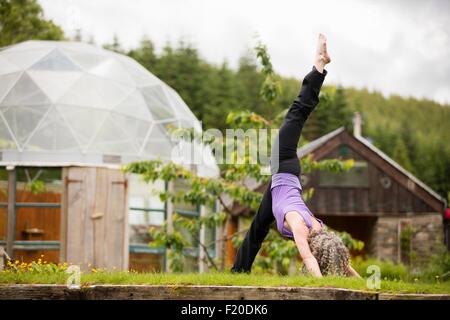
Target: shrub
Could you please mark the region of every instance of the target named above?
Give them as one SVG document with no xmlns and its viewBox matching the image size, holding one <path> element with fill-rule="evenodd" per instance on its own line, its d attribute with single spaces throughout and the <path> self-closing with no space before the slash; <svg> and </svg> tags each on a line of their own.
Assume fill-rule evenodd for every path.
<svg viewBox="0 0 450 320">
<path fill-rule="evenodd" d="M 450 281 L 450 254 L 447 248 L 444 245 L 440 246 L 435 254 L 431 256 L 429 261 L 415 276 L 423 280 L 430 281 Z"/>
<path fill-rule="evenodd" d="M 367 268 L 371 265 L 376 265 L 380 267 L 381 279 L 388 280 L 406 280 L 409 278 L 408 274 L 408 270 L 405 265 L 386 260 L 374 259 L 362 259 L 361 257 L 357 257 L 352 261 L 352 265 L 357 272 L 363 277 L 368 276 L 367 272 Z"/>
</svg>

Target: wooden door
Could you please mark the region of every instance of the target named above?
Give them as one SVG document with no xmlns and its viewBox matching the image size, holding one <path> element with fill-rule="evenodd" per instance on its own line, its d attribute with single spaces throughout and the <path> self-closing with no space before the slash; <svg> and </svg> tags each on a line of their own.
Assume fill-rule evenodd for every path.
<svg viewBox="0 0 450 320">
<path fill-rule="evenodd" d="M 127 182 L 126 175 L 120 170 L 104 168 L 67 167 L 64 172 L 65 184 L 65 198 L 63 202 L 62 232 L 63 240 L 61 255 L 63 260 L 80 265 L 85 271 L 93 268 L 118 269 L 126 270 L 128 266 L 128 225 Z"/>
</svg>

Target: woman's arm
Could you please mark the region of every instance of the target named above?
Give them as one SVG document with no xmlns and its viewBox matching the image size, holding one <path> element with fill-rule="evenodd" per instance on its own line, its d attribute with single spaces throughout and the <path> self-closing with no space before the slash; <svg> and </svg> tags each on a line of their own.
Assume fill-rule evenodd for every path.
<svg viewBox="0 0 450 320">
<path fill-rule="evenodd" d="M 316 277 L 322 277 L 321 271 L 317 261 L 310 249 L 307 239 L 309 234 L 309 230 L 300 216 L 297 212 L 288 212 L 285 216 L 286 221 L 288 224 L 294 236 L 295 241 L 301 257 L 307 269 L 310 274 Z"/>
<path fill-rule="evenodd" d="M 357 271 L 352 268 L 350 264 L 349 263 L 347 267 L 348 275 L 351 276 L 359 278 L 362 278 Z"/>
</svg>

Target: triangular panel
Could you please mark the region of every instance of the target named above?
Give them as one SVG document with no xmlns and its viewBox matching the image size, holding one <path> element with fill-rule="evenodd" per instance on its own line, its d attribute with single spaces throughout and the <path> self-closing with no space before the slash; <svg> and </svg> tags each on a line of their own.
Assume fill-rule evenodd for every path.
<svg viewBox="0 0 450 320">
<path fill-rule="evenodd" d="M 1 56 L 15 65 L 23 69 L 27 69 L 46 55 L 53 49 L 49 47 L 50 48 L 31 50 L 19 51 L 13 50 L 9 50 L 6 52 L 1 52 Z"/>
<path fill-rule="evenodd" d="M 68 91 L 68 92 L 57 101 L 62 104 L 66 104 L 82 106 L 89 106 L 97 108 L 111 109 L 125 99 L 131 92 L 132 88 L 127 87 L 113 81 L 106 81 L 102 78 L 87 74 L 84 74 Z"/>
<path fill-rule="evenodd" d="M 140 89 L 149 109 L 153 116 L 154 120 L 161 120 L 170 119 L 175 117 L 174 112 L 160 84 L 153 86 L 147 86 Z"/>
<path fill-rule="evenodd" d="M 135 84 L 140 87 L 145 86 L 151 85 L 155 85 L 161 83 L 161 82 L 157 77 L 152 74 L 141 65 L 135 61 L 126 57 L 121 58 L 121 63 L 125 69 L 132 78 Z"/>
<path fill-rule="evenodd" d="M 79 145 L 73 135 L 72 132 L 56 109 L 57 108 L 52 108 L 47 114 L 41 123 L 39 127 L 30 138 L 23 149 L 29 150 L 66 151 L 80 151 Z"/>
<path fill-rule="evenodd" d="M 198 120 L 186 104 L 178 94 L 173 89 L 169 87 L 166 91 L 169 100 L 175 112 L 176 118 L 180 120 L 185 124 L 190 123 L 189 127 L 193 127 L 200 130 L 200 124 Z"/>
<path fill-rule="evenodd" d="M 2 75 L 14 72 L 15 72 L 22 70 L 17 66 L 11 62 L 5 59 L 0 56 L 0 75 Z"/>
<path fill-rule="evenodd" d="M 21 72 L 16 72 L 14 73 L 6 74 L 2 76 L 0 76 L 0 100 L 1 102 L 3 98 L 9 91 L 17 81 L 21 75 Z"/>
<path fill-rule="evenodd" d="M 82 72 L 60 71 L 62 72 L 48 71 L 33 71 L 29 70 L 31 71 L 27 71 L 28 74 L 43 91 L 49 98 L 53 102 L 55 102 L 67 92 L 70 88 L 83 74 Z"/>
<path fill-rule="evenodd" d="M 99 55 L 88 53 L 83 53 L 83 52 L 64 49 L 63 51 L 78 65 L 87 72 L 93 68 L 94 68 L 103 63 L 106 59 L 104 55 Z"/>
<path fill-rule="evenodd" d="M 75 64 L 66 56 L 59 50 L 53 50 L 47 55 L 41 59 L 31 66 L 30 70 L 38 70 L 59 71 L 78 71 L 81 69 Z"/>
<path fill-rule="evenodd" d="M 151 125 L 151 122 L 141 120 L 127 116 L 119 114 L 113 112 L 111 114 L 116 124 L 123 129 L 132 142 L 135 144 L 138 150 L 140 149 L 143 143 Z"/>
<path fill-rule="evenodd" d="M 19 144 L 23 146 L 24 142 L 28 139 L 30 135 L 33 131 L 38 125 L 50 106 L 51 105 L 44 105 L 42 106 L 22 106 L 4 107 L 0 107 L 1 111 L 16 139 Z"/>
<path fill-rule="evenodd" d="M 17 146 L 7 127 L 7 126 L 2 117 L 0 117 L 0 150 L 6 150 L 17 149 Z"/>
<path fill-rule="evenodd" d="M 148 139 L 143 149 L 143 154 L 153 157 L 160 157 L 166 159 L 170 158 L 172 152 L 172 148 L 174 144 L 172 143 L 169 135 L 166 128 L 161 124 L 155 124 L 152 128 L 149 135 Z"/>
<path fill-rule="evenodd" d="M 57 105 L 57 109 L 69 125 L 73 131 L 78 141 L 80 142 L 83 149 L 87 146 L 89 142 L 94 136 L 108 114 L 108 111 L 100 109 L 96 109 L 85 107 L 81 107 L 66 105 Z"/>
<path fill-rule="evenodd" d="M 122 83 L 129 86 L 134 86 L 134 81 L 117 60 L 110 58 L 103 61 L 90 69 L 89 68 L 89 73 L 108 79 L 111 79 Z"/>
<path fill-rule="evenodd" d="M 28 74 L 24 73 L 21 76 L 0 103 L 0 106 L 13 106 L 34 105 L 38 105 L 47 104 L 51 102 L 47 97 L 42 91 L 35 83 Z"/>
<path fill-rule="evenodd" d="M 98 153 L 115 154 L 136 154 L 137 150 L 134 144 L 122 128 L 115 124 L 114 120 L 112 119 L 113 115 L 109 115 L 103 123 L 100 128 L 88 150 L 90 152 Z"/>
<path fill-rule="evenodd" d="M 152 120 L 152 116 L 149 111 L 146 103 L 140 92 L 137 90 L 135 90 L 121 102 L 116 106 L 115 106 L 113 110 L 119 113 L 133 117 L 139 119 L 148 121 Z"/>
</svg>

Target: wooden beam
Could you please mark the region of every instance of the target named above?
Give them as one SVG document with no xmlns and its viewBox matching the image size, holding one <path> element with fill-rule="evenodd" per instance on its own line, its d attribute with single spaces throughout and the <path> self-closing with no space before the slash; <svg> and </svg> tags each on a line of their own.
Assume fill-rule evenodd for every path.
<svg viewBox="0 0 450 320">
<path fill-rule="evenodd" d="M 15 166 L 11 168 L 7 168 L 8 172 L 8 214 L 7 229 L 6 250 L 7 254 L 13 259 L 14 257 L 13 253 L 15 236 L 16 218 L 16 171 Z"/>
<path fill-rule="evenodd" d="M 67 259 L 66 260 L 67 247 L 66 249 L 67 243 L 67 219 L 68 205 L 67 201 L 68 197 L 67 198 L 68 185 L 67 180 L 68 182 L 68 168 L 63 166 L 62 171 L 62 180 L 67 182 L 63 184 L 63 188 L 61 197 L 60 222 L 60 252 L 59 261 L 64 263 Z"/>
<path fill-rule="evenodd" d="M 199 272 L 203 274 L 206 270 L 206 265 L 204 261 L 205 257 L 206 259 L 206 254 L 202 246 L 199 244 L 198 248 L 199 250 L 198 262 L 199 268 Z M 202 224 L 200 229 L 199 242 L 205 244 L 206 234 L 206 225 Z M 202 217 L 206 215 L 206 209 L 205 205 L 201 205 L 200 208 L 200 217 Z"/>
<path fill-rule="evenodd" d="M 171 233 L 173 232 L 173 213 L 174 207 L 173 203 L 170 199 L 168 200 L 167 200 L 165 205 L 166 207 L 166 218 L 167 228 L 166 232 L 170 234 Z M 168 260 L 168 255 L 166 249 L 165 260 L 165 270 L 166 272 L 170 272 L 170 264 Z M 174 183 L 173 181 L 169 181 L 168 183 L 167 181 L 167 190 L 169 193 L 173 193 L 174 189 Z"/>
</svg>

